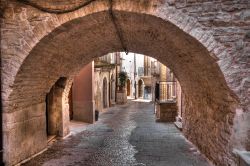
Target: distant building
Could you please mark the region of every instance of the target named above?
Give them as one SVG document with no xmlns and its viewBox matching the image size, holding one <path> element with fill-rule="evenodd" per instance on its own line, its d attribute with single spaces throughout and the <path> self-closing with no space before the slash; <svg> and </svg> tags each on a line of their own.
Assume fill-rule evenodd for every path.
<svg viewBox="0 0 250 166">
<path fill-rule="evenodd" d="M 111 53 L 96 59 L 94 62 L 94 71 L 95 75 L 94 86 L 94 91 L 95 109 L 101 111 L 105 110 L 104 109 L 116 104 L 116 94 L 117 82 L 118 74 L 120 71 L 120 53 Z"/>
<path fill-rule="evenodd" d="M 101 112 L 115 104 L 116 104 L 116 99 L 117 93 L 116 95 L 118 73 L 120 72 L 120 53 L 110 53 L 94 60 L 94 61 L 82 68 L 78 75 L 75 76 L 69 96 L 69 110 L 70 120 L 74 120 L 86 122 L 91 123 L 95 122 L 95 111 Z"/>
<path fill-rule="evenodd" d="M 180 85 L 173 72 L 166 66 L 155 59 L 144 55 L 131 53 L 127 55 L 125 53 L 121 53 L 122 61 L 122 67 L 121 65 L 122 70 L 128 73 L 128 77 L 126 89 L 127 89 L 127 94 L 128 98 L 134 98 L 145 99 L 150 100 L 155 102 L 156 108 L 156 115 L 157 119 L 164 121 L 175 121 L 176 116 L 178 121 L 181 121 L 181 118 L 183 110 L 183 97 Z M 173 111 L 169 111 L 170 116 L 163 112 L 169 109 Z M 166 114 L 168 118 L 164 117 Z"/>
</svg>

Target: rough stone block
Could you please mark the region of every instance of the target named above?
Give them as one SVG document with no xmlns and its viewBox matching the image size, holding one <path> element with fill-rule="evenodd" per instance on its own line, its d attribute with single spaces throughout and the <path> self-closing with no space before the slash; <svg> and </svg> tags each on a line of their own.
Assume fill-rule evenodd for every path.
<svg viewBox="0 0 250 166">
<path fill-rule="evenodd" d="M 3 134 L 4 138 L 4 159 L 7 165 L 15 164 L 41 151 L 47 146 L 46 126 L 45 113 L 45 103 L 41 103 L 36 105 L 35 105 L 19 111 L 11 113 L 4 113 L 3 116 L 5 125 L 4 126 L 4 130 Z"/>
</svg>

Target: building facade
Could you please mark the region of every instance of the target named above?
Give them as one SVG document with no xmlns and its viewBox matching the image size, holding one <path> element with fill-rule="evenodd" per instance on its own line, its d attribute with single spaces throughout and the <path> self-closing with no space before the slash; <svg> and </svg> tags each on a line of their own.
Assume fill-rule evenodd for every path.
<svg viewBox="0 0 250 166">
<path fill-rule="evenodd" d="M 94 63 L 95 63 L 94 68 L 94 73 L 95 77 L 94 82 L 94 91 L 95 109 L 101 112 L 102 112 L 107 108 L 111 106 L 116 104 L 117 88 L 118 82 L 117 84 L 118 78 L 118 74 L 120 71 L 120 57 L 119 53 L 111 53 L 96 59 Z"/>
</svg>

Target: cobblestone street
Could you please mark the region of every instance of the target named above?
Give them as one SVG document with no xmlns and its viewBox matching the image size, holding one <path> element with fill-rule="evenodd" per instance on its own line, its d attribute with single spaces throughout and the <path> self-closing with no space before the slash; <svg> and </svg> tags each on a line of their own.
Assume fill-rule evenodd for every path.
<svg viewBox="0 0 250 166">
<path fill-rule="evenodd" d="M 85 130 L 79 133 L 57 141 L 50 146 L 47 151 L 22 165 L 29 166 L 36 166 L 40 165 L 51 166 L 61 165 L 74 166 L 78 165 L 87 166 L 133 166 L 131 165 L 141 166 L 145 165 L 150 166 L 205 166 L 209 164 L 184 137 L 180 131 L 172 124 L 168 123 L 156 123 L 153 109 L 154 105 L 151 103 L 130 101 L 127 105 L 113 107 L 101 114 L 98 122 L 92 125 L 87 126 Z"/>
</svg>

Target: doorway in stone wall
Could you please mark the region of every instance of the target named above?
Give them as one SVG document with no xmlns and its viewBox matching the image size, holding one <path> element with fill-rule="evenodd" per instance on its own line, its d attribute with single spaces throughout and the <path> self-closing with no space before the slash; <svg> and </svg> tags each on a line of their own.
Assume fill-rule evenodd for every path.
<svg viewBox="0 0 250 166">
<path fill-rule="evenodd" d="M 138 97 L 141 98 L 143 97 L 143 83 L 141 79 L 138 81 Z"/>
<path fill-rule="evenodd" d="M 46 94 L 46 100 L 45 98 L 46 106 L 46 131 L 47 137 L 49 134 L 49 104 L 50 104 L 49 100 L 50 102 L 49 97 L 50 95 L 48 94 L 50 93 Z"/>
<path fill-rule="evenodd" d="M 62 131 L 60 131 L 62 127 L 62 97 L 63 93 L 66 83 L 67 78 L 65 77 L 60 77 L 56 82 L 51 88 L 49 92 L 46 96 L 46 123 L 47 141 L 49 142 L 55 138 L 56 136 L 60 136 L 62 135 Z"/>
<path fill-rule="evenodd" d="M 111 96 L 111 100 L 114 100 L 115 98 L 115 81 L 113 73 L 111 76 L 111 84 L 110 82 L 111 86 L 111 92 L 110 90 Z"/>
<path fill-rule="evenodd" d="M 103 80 L 103 108 L 107 108 L 108 107 L 107 100 L 108 102 L 107 95 L 107 81 L 106 76 Z"/>
<path fill-rule="evenodd" d="M 68 97 L 69 111 L 69 119 L 72 120 L 73 120 L 73 113 L 74 115 L 73 108 L 73 97 L 72 93 L 73 87 L 73 83 L 70 89 Z"/>
<path fill-rule="evenodd" d="M 54 97 L 55 85 L 51 88 L 51 89 L 49 93 L 46 94 L 46 125 L 47 141 L 49 142 L 55 138 L 56 137 L 55 126 L 56 126 L 55 122 L 56 116 L 54 116 L 53 107 L 54 107 L 53 104 Z"/>
<path fill-rule="evenodd" d="M 131 80 L 127 79 L 127 96 L 128 96 L 132 95 L 130 94 L 131 88 L 130 89 L 131 86 L 130 81 Z"/>
</svg>

